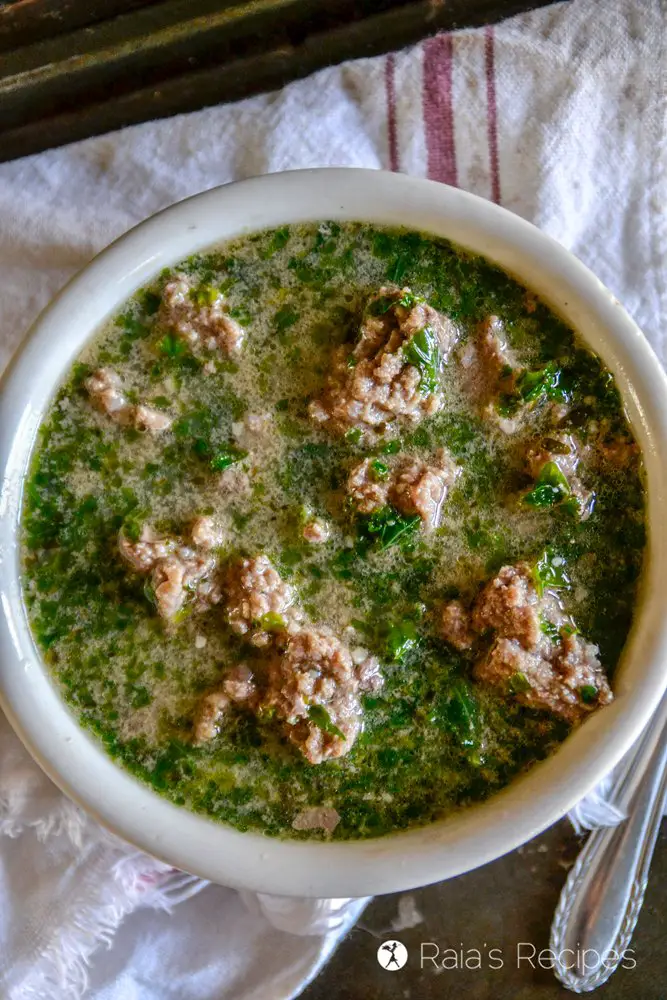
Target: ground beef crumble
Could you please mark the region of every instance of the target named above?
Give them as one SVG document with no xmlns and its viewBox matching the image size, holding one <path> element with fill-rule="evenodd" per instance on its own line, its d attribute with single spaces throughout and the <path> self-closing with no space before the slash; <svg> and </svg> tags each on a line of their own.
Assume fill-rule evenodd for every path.
<svg viewBox="0 0 667 1000">
<path fill-rule="evenodd" d="M 298 747 L 309 762 L 315 764 L 327 759 L 342 756 L 352 747 L 360 728 L 362 711 L 358 695 L 359 683 L 349 649 L 329 630 L 323 627 L 306 627 L 289 638 L 283 654 L 275 659 L 270 668 L 268 686 L 262 705 L 267 709 L 274 709 L 277 717 L 285 721 L 288 738 Z M 311 718 L 315 708 L 323 709 L 330 723 L 330 732 Z"/>
<path fill-rule="evenodd" d="M 266 555 L 261 554 L 252 558 L 245 558 L 230 566 L 225 577 L 224 586 L 226 597 L 226 618 L 232 630 L 239 635 L 248 635 L 252 643 L 257 646 L 268 645 L 271 635 L 271 630 L 292 632 L 297 629 L 304 616 L 297 602 L 297 596 L 293 587 L 283 580 Z"/>
<path fill-rule="evenodd" d="M 503 324 L 497 316 L 492 315 L 485 318 L 477 327 L 474 333 L 459 349 L 457 358 L 467 393 L 476 401 L 486 417 L 496 416 L 494 404 L 501 393 L 510 391 L 514 383 L 514 361 L 507 344 L 507 340 Z"/>
<path fill-rule="evenodd" d="M 351 650 L 328 627 L 310 624 L 298 604 L 293 588 L 282 579 L 264 554 L 251 559 L 244 559 L 230 567 L 224 583 L 227 619 L 232 629 L 265 650 L 261 676 L 240 678 L 243 684 L 230 686 L 230 674 L 225 678 L 221 687 L 205 696 L 198 709 L 194 724 L 193 737 L 198 743 L 213 738 L 217 733 L 225 712 L 232 702 L 279 722 L 286 736 L 313 765 L 349 752 L 360 730 L 362 713 L 360 694 L 364 691 L 377 691 L 383 683 L 378 660 L 362 648 Z"/>
<path fill-rule="evenodd" d="M 310 544 L 315 545 L 324 544 L 328 539 L 330 535 L 330 529 L 326 522 L 320 518 L 315 518 L 307 521 L 302 530 L 302 536 L 304 540 Z"/>
<path fill-rule="evenodd" d="M 226 355 L 232 355 L 240 350 L 244 337 L 244 331 L 238 322 L 229 314 L 227 302 L 222 292 L 212 288 L 199 289 L 188 276 L 179 275 L 165 285 L 158 321 L 161 326 L 171 330 L 193 348 L 201 346 L 209 350 L 220 350 Z"/>
<path fill-rule="evenodd" d="M 223 531 L 212 516 L 200 516 L 194 520 L 190 530 L 193 543 L 200 548 L 207 550 L 211 550 L 221 545 L 223 540 Z"/>
<path fill-rule="evenodd" d="M 352 651 L 327 627 L 310 624 L 298 602 L 295 589 L 285 582 L 264 553 L 232 564 L 221 579 L 212 550 L 219 538 L 213 518 L 200 516 L 191 525 L 192 540 L 200 545 L 197 549 L 178 538 L 162 536 L 145 524 L 136 540 L 129 539 L 122 531 L 119 537 L 120 556 L 138 573 L 149 576 L 158 613 L 172 623 L 190 602 L 194 610 L 202 611 L 224 600 L 224 614 L 231 629 L 257 647 L 266 648 L 265 670 L 256 678 L 248 664 L 238 665 L 224 677 L 221 686 L 205 695 L 198 705 L 193 724 L 193 741 L 200 744 L 216 736 L 229 706 L 234 704 L 278 719 L 288 737 L 312 764 L 348 753 L 361 727 L 361 691 L 376 692 L 383 683 L 378 660 L 360 647 Z"/>
<path fill-rule="evenodd" d="M 216 576 L 217 562 L 207 549 L 200 550 L 178 538 L 172 538 L 158 534 L 149 525 L 143 525 L 137 540 L 131 540 L 122 531 L 119 537 L 119 551 L 124 560 L 138 573 L 150 576 L 150 582 L 158 614 L 168 621 L 174 621 L 187 605 L 194 611 L 203 611 L 220 601 L 222 596 Z M 193 529 L 197 530 L 198 522 L 194 522 Z"/>
<path fill-rule="evenodd" d="M 300 831 L 317 829 L 321 829 L 331 834 L 340 821 L 340 816 L 336 809 L 332 807 L 323 806 L 307 807 L 296 815 L 292 823 L 293 829 Z"/>
<path fill-rule="evenodd" d="M 469 613 L 460 600 L 452 600 L 442 607 L 440 621 L 440 635 L 459 651 L 470 649 L 476 640 L 476 635 L 472 628 Z"/>
<path fill-rule="evenodd" d="M 526 650 L 517 640 L 500 637 L 496 639 L 489 652 L 476 666 L 474 671 L 476 680 L 511 692 L 521 703 L 531 707 L 548 710 L 571 723 L 579 722 L 593 709 L 610 702 L 613 696 L 598 657 L 598 648 L 576 635 L 565 635 L 554 645 L 548 638 L 532 651 Z M 593 702 L 587 703 L 581 694 L 589 688 L 597 692 Z"/>
<path fill-rule="evenodd" d="M 256 699 L 256 689 L 252 672 L 246 664 L 239 664 L 228 672 L 220 689 L 210 692 L 201 699 L 193 724 L 193 742 L 200 744 L 207 742 L 214 738 L 220 730 L 227 709 L 233 704 L 250 707 Z"/>
<path fill-rule="evenodd" d="M 611 701 L 613 696 L 607 679 L 598 657 L 599 649 L 576 633 L 556 597 L 550 594 L 538 595 L 530 567 L 523 562 L 513 566 L 506 566 L 482 589 L 469 611 L 460 600 L 449 601 L 441 610 L 439 626 L 441 636 L 458 650 L 469 650 L 485 635 L 491 635 L 491 645 L 487 652 L 482 652 L 473 669 L 475 681 L 497 688 L 525 705 L 550 711 L 570 723 L 578 723 L 592 710 Z M 552 622 L 558 633 L 555 639 L 545 633 L 541 625 L 545 619 Z"/>
<path fill-rule="evenodd" d="M 347 496 L 352 502 L 357 512 L 361 514 L 369 514 L 384 507 L 388 502 L 389 486 L 388 475 L 379 476 L 374 469 L 374 459 L 366 458 L 354 465 L 348 476 L 346 487 Z"/>
<path fill-rule="evenodd" d="M 335 350 L 330 374 L 323 395 L 309 405 L 311 419 L 339 436 L 353 429 L 370 434 L 382 433 L 395 422 L 415 424 L 440 409 L 442 395 L 436 390 L 423 392 L 421 384 L 422 377 L 418 368 L 408 362 L 404 349 L 416 332 L 428 328 L 435 339 L 442 361 L 446 358 L 456 338 L 456 329 L 452 322 L 425 303 L 416 301 L 411 305 L 400 305 L 401 299 L 412 302 L 415 298 L 409 289 L 382 288 L 370 299 L 357 344 L 351 349 L 345 345 Z M 378 314 L 373 310 L 376 303 L 383 303 L 383 311 Z"/>
<path fill-rule="evenodd" d="M 99 368 L 85 380 L 84 385 L 94 405 L 112 419 L 116 423 L 152 433 L 158 433 L 168 430 L 172 424 L 172 418 L 162 411 L 145 404 L 131 404 L 125 394 L 120 376 L 110 368 Z"/>
<path fill-rule="evenodd" d="M 419 514 L 426 528 L 431 529 L 438 526 L 443 502 L 459 474 L 460 470 L 444 449 L 439 449 L 429 462 L 416 458 L 407 458 L 397 464 L 394 478 L 389 491 L 389 500 L 402 514 Z"/>
<path fill-rule="evenodd" d="M 368 458 L 357 463 L 350 472 L 347 482 L 347 494 L 359 513 L 370 514 L 389 504 L 405 515 L 419 514 L 427 530 L 438 526 L 442 506 L 460 471 L 445 449 L 438 449 L 428 461 L 408 455 L 399 455 L 393 460 L 383 464 L 383 472 L 378 476 L 376 460 Z"/>
<path fill-rule="evenodd" d="M 519 640 L 526 649 L 534 647 L 541 637 L 539 600 L 532 576 L 531 568 L 525 562 L 514 566 L 505 566 L 499 572 L 482 590 L 474 605 L 471 620 L 472 627 L 479 633 L 492 629 L 504 636 L 511 636 Z"/>
</svg>

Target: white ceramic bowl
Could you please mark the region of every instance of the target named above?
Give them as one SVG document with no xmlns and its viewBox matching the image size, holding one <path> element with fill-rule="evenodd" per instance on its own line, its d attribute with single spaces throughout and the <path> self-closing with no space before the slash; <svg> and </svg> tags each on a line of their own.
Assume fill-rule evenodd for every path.
<svg viewBox="0 0 667 1000">
<path fill-rule="evenodd" d="M 504 854 L 556 821 L 614 765 L 639 734 L 659 700 L 667 681 L 667 618 L 662 588 L 667 567 L 667 379 L 644 337 L 610 293 L 576 258 L 528 223 L 489 202 L 440 184 L 388 173 L 348 169 L 327 169 L 275 174 L 211 190 L 164 211 L 120 238 L 73 279 L 39 318 L 4 379 L 0 396 L 0 573 L 0 690 L 2 707 L 32 755 L 59 786 L 111 830 L 146 851 L 178 867 L 227 885 L 280 894 L 312 896 L 356 896 L 402 890 L 454 876 Z M 649 554 L 640 609 L 614 685 L 616 698 L 612 705 L 590 717 L 553 756 L 490 800 L 438 823 L 374 840 L 330 844 L 279 841 L 251 833 L 241 833 L 172 805 L 116 766 L 70 714 L 47 675 L 31 637 L 21 597 L 17 537 L 23 480 L 38 426 L 58 384 L 90 335 L 140 286 L 151 280 L 161 269 L 211 245 L 246 232 L 288 223 L 322 219 L 364 221 L 406 226 L 449 238 L 495 261 L 536 291 L 584 337 L 616 376 L 634 432 L 643 450 L 648 478 Z"/>
</svg>

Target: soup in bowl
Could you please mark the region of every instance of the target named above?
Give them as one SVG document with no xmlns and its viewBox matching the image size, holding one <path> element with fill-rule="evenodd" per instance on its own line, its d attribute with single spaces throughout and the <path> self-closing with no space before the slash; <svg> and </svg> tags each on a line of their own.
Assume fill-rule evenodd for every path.
<svg viewBox="0 0 667 1000">
<path fill-rule="evenodd" d="M 99 257 L 46 312 L 6 382 L 1 403 L 15 425 L 3 428 L 15 561 L 6 623 L 30 668 L 18 676 L 6 644 L 1 675 L 8 713 L 33 752 L 62 785 L 118 832 L 176 864 L 227 883 L 280 892 L 349 895 L 402 888 L 453 874 L 503 852 L 557 818 L 627 749 L 661 694 L 663 629 L 646 588 L 664 542 L 650 511 L 663 488 L 664 378 L 637 329 L 583 266 L 527 224 L 466 194 L 411 179 L 354 171 L 317 171 L 259 179 L 201 195 L 144 224 Z M 50 349 L 37 361 L 43 384 L 37 408 L 27 402 L 26 376 L 41 340 Z"/>
</svg>

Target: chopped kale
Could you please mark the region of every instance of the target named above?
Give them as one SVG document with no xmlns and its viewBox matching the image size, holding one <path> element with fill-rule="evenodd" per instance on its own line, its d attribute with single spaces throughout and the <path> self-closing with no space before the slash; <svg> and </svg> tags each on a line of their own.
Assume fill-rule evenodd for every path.
<svg viewBox="0 0 667 1000">
<path fill-rule="evenodd" d="M 210 466 L 213 471 L 223 471 L 247 456 L 247 452 L 230 445 L 228 447 L 217 450 L 210 459 Z"/>
<path fill-rule="evenodd" d="M 407 362 L 417 368 L 420 373 L 420 392 L 425 395 L 435 392 L 439 385 L 441 361 L 441 354 L 437 338 L 432 329 L 427 326 L 413 335 L 403 349 L 404 356 Z"/>
<path fill-rule="evenodd" d="M 525 370 L 518 376 L 516 386 L 518 394 L 524 403 L 535 403 L 541 398 L 566 401 L 569 397 L 563 385 L 563 372 L 553 361 L 540 369 L 536 370 Z"/>
<path fill-rule="evenodd" d="M 571 489 L 567 479 L 555 462 L 547 462 L 542 468 L 537 478 L 535 487 L 523 495 L 522 502 L 528 506 L 536 508 L 548 508 L 556 506 L 571 498 Z"/>
<path fill-rule="evenodd" d="M 510 693 L 515 694 L 520 694 L 528 692 L 530 689 L 530 684 L 524 673 L 516 672 L 510 677 L 508 685 Z"/>
<path fill-rule="evenodd" d="M 322 705 L 316 704 L 308 707 L 308 717 L 312 723 L 324 732 L 335 736 L 341 739 L 345 739 L 344 733 L 333 723 L 327 710 Z"/>
<path fill-rule="evenodd" d="M 597 688 L 593 685 L 584 685 L 579 690 L 582 700 L 586 704 L 592 704 L 597 701 L 599 693 Z"/>
<path fill-rule="evenodd" d="M 418 514 L 409 516 L 402 515 L 391 506 L 387 506 L 360 520 L 360 534 L 375 543 L 379 550 L 385 550 L 396 545 L 404 546 L 412 541 L 421 523 L 421 519 Z"/>
<path fill-rule="evenodd" d="M 537 591 L 540 596 L 544 593 L 545 589 L 568 589 L 572 586 L 568 571 L 567 562 L 564 556 L 560 554 L 551 546 L 547 546 L 535 564 L 533 570 L 533 575 Z"/>
<path fill-rule="evenodd" d="M 404 661 L 407 655 L 418 643 L 418 633 L 414 622 L 407 619 L 390 626 L 386 636 L 385 648 L 387 661 L 391 662 L 400 663 Z"/>
</svg>

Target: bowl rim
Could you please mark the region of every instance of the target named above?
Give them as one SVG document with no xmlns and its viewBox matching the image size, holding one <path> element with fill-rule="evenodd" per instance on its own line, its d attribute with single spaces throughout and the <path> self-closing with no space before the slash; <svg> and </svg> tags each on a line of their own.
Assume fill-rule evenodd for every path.
<svg viewBox="0 0 667 1000">
<path fill-rule="evenodd" d="M 525 220 L 472 194 L 431 181 L 381 171 L 325 167 L 267 175 L 217 187 L 169 207 L 121 236 L 73 278 L 38 317 L 0 383 L 0 560 L 3 568 L 0 583 L 0 706 L 33 757 L 60 788 L 103 825 L 128 842 L 174 866 L 228 886 L 289 896 L 346 897 L 406 890 L 458 875 L 511 851 L 559 819 L 615 765 L 642 731 L 667 685 L 667 617 L 662 612 L 659 575 L 667 562 L 667 528 L 660 517 L 667 495 L 667 377 L 646 339 L 610 292 L 574 255 Z M 429 825 L 370 840 L 321 843 L 281 840 L 239 831 L 176 806 L 119 767 L 77 723 L 51 681 L 33 641 L 21 597 L 17 533 L 24 478 L 40 421 L 65 371 L 93 331 L 135 291 L 166 266 L 239 235 L 288 223 L 327 219 L 399 225 L 448 238 L 496 262 L 545 299 L 598 352 L 615 375 L 635 434 L 643 450 L 648 486 L 648 549 L 637 616 L 615 682 L 615 702 L 589 718 L 552 756 L 487 800 Z"/>
</svg>

